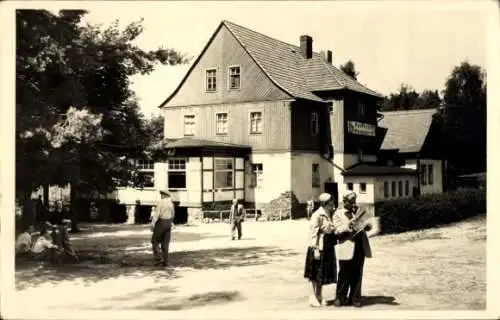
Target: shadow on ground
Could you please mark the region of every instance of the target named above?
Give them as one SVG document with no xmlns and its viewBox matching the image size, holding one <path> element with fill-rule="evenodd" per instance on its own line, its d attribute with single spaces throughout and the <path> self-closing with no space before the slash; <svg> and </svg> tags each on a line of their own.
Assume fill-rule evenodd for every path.
<svg viewBox="0 0 500 320">
<path fill-rule="evenodd" d="M 169 255 L 169 267 L 165 269 L 152 267 L 152 260 L 151 253 L 138 249 L 125 251 L 119 254 L 111 254 L 105 258 L 96 256 L 94 261 L 90 258 L 73 264 L 60 266 L 44 266 L 31 262 L 26 262 L 22 264 L 16 264 L 16 288 L 19 290 L 49 282 L 55 283 L 65 281 L 72 281 L 79 280 L 86 284 L 121 277 L 130 277 L 140 279 L 144 277 L 151 277 L 161 280 L 178 277 L 177 268 L 212 269 L 220 269 L 232 267 L 238 267 L 267 264 L 286 257 L 299 254 L 291 250 L 286 250 L 276 247 L 262 247 L 255 246 L 243 248 L 232 248 L 210 249 L 174 252 Z"/>
<path fill-rule="evenodd" d="M 135 308 L 133 309 L 154 310 L 183 310 L 206 306 L 207 305 L 214 306 L 212 305 L 223 304 L 243 300 L 243 296 L 237 291 L 219 291 L 215 292 L 210 292 L 201 294 L 197 294 L 187 297 L 174 299 L 166 302 L 165 299 L 159 299 L 156 301 L 151 302 Z"/>
<path fill-rule="evenodd" d="M 362 302 L 362 306 L 383 305 L 390 305 L 394 306 L 399 305 L 399 304 L 393 296 L 388 296 L 379 295 L 375 296 L 363 296 L 361 300 Z M 328 306 L 333 306 L 334 302 L 334 300 L 328 300 L 327 303 Z"/>
</svg>

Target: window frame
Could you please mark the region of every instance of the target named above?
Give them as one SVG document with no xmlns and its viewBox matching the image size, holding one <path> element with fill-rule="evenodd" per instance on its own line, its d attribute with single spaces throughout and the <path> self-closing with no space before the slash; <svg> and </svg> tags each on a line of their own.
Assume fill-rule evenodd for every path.
<svg viewBox="0 0 500 320">
<path fill-rule="evenodd" d="M 316 136 L 319 135 L 319 116 L 318 112 L 314 111 L 311 114 L 311 134 L 312 136 Z"/>
<path fill-rule="evenodd" d="M 354 184 L 352 182 L 348 182 L 347 184 L 346 182 L 346 189 L 349 191 L 353 191 L 354 187 Z"/>
<path fill-rule="evenodd" d="M 429 185 L 433 185 L 434 183 L 434 179 L 433 171 L 434 167 L 433 164 L 427 164 L 427 184 Z"/>
<path fill-rule="evenodd" d="M 228 135 L 228 122 L 229 117 L 228 116 L 228 112 L 217 112 L 216 115 L 216 135 Z M 225 127 L 226 131 L 225 132 L 221 132 L 219 129 L 220 129 L 219 124 L 223 123 L 223 121 L 219 119 L 219 115 L 220 117 L 221 115 L 225 115 Z"/>
<path fill-rule="evenodd" d="M 233 90 L 241 90 L 242 86 L 242 79 L 241 74 L 242 76 L 242 70 L 241 65 L 232 65 L 228 67 L 228 90 L 232 91 Z M 231 74 L 231 69 L 234 69 L 232 68 L 237 68 L 239 69 L 239 73 L 237 75 L 239 78 L 239 86 L 240 87 L 236 88 L 231 87 L 232 84 L 231 77 L 236 75 Z"/>
<path fill-rule="evenodd" d="M 194 114 L 184 114 L 183 119 L 183 132 L 184 136 L 194 136 L 196 132 L 196 115 Z M 192 132 L 190 133 L 187 132 L 187 125 L 186 127 L 187 121 L 186 123 L 187 118 L 192 118 Z"/>
<path fill-rule="evenodd" d="M 224 157 L 215 157 L 214 160 L 213 173 L 214 185 L 214 189 L 217 190 L 233 190 L 235 186 L 235 160 L 234 158 Z M 221 187 L 217 186 L 217 173 L 220 172 L 229 172 L 231 175 L 231 185 L 229 186 L 223 186 Z M 231 165 L 231 168 L 222 168 L 224 169 L 217 168 L 217 162 L 222 160 L 225 161 L 230 161 Z M 226 182 L 228 181 L 226 176 Z"/>
<path fill-rule="evenodd" d="M 251 174 L 250 187 L 255 188 L 257 188 L 262 187 L 263 175 L 263 163 L 251 163 Z"/>
<path fill-rule="evenodd" d="M 407 180 L 405 180 L 405 196 L 409 196 L 410 192 L 409 181 Z"/>
<path fill-rule="evenodd" d="M 263 112 L 261 111 L 249 111 L 249 133 L 252 134 L 263 134 L 264 130 L 264 119 Z M 255 114 L 260 114 L 260 123 L 261 121 L 260 132 L 259 130 L 255 130 L 254 132 L 253 128 L 252 121 L 257 120 L 259 119 L 253 119 L 251 116 Z M 258 129 L 258 126 L 256 121 L 256 129 Z"/>
<path fill-rule="evenodd" d="M 396 191 L 397 185 L 395 180 L 394 180 L 392 181 L 391 182 L 391 197 L 396 197 L 397 195 L 397 189 Z"/>
<path fill-rule="evenodd" d="M 423 186 L 427 185 L 427 165 L 425 164 L 420 164 L 420 182 Z"/>
<path fill-rule="evenodd" d="M 319 163 L 312 163 L 311 170 L 312 176 L 311 183 L 313 188 L 318 188 L 321 186 L 321 182 Z"/>
<path fill-rule="evenodd" d="M 187 173 L 187 162 L 188 162 L 186 158 L 172 158 L 167 160 L 167 173 L 168 189 L 171 190 L 187 190 L 188 186 Z M 185 186 L 183 187 L 172 187 L 170 184 L 171 180 L 170 177 L 170 173 L 174 173 L 174 175 L 176 175 L 175 173 L 183 173 L 184 175 Z M 176 165 L 178 165 L 177 169 Z M 183 174 L 179 174 L 177 175 L 181 175 Z M 173 164 L 173 166 L 170 165 Z"/>
<path fill-rule="evenodd" d="M 367 192 L 367 183 L 365 182 L 360 182 L 359 185 L 360 190 L 360 194 L 366 194 Z M 362 187 L 363 186 L 365 187 Z"/>
<path fill-rule="evenodd" d="M 219 68 L 213 67 L 211 68 L 209 68 L 205 69 L 205 92 L 210 93 L 218 92 L 217 91 L 217 69 Z M 209 89 L 209 79 L 214 79 L 214 81 L 213 83 L 214 89 Z M 213 72 L 211 71 L 215 72 L 215 75 L 213 77 L 209 75 L 209 72 Z"/>
<path fill-rule="evenodd" d="M 389 181 L 384 181 L 384 198 L 389 198 L 390 194 L 389 189 Z"/>
<path fill-rule="evenodd" d="M 400 179 L 398 182 L 398 197 L 403 197 L 404 194 L 403 190 L 404 192 L 403 187 L 403 183 Z"/>
<path fill-rule="evenodd" d="M 152 177 L 151 181 L 152 185 L 147 185 L 143 186 L 143 189 L 153 189 L 155 186 L 154 164 L 154 161 L 149 159 L 139 159 L 135 161 L 135 167 L 138 172 L 142 174 L 146 174 L 147 176 L 152 175 Z"/>
</svg>

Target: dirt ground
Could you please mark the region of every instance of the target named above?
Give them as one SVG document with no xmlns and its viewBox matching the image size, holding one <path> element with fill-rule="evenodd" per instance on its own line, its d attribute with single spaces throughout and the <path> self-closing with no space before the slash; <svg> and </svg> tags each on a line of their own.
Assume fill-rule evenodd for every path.
<svg viewBox="0 0 500 320">
<path fill-rule="evenodd" d="M 210 311 L 239 312 L 243 310 L 309 310 L 307 303 L 309 288 L 303 276 L 307 230 L 307 220 L 273 222 L 245 222 L 243 226 L 244 238 L 238 242 L 229 240 L 229 225 L 217 223 L 194 226 L 179 226 L 174 229 L 171 245 L 170 267 L 162 270 L 153 268 L 149 230 L 147 226 L 125 226 L 87 225 L 88 230 L 71 238 L 83 259 L 80 263 L 57 268 L 26 263 L 16 265 L 16 298 L 19 305 L 29 302 L 32 306 L 47 308 L 68 308 L 94 310 L 138 309 L 143 310 L 188 310 L 202 313 Z M 376 236 L 371 241 L 374 257 L 366 261 L 363 283 L 364 310 L 481 310 L 486 308 L 486 221 L 483 217 L 440 228 L 396 235 Z M 325 298 L 333 300 L 335 285 L 324 287 Z M 332 305 L 323 310 L 335 309 Z"/>
</svg>

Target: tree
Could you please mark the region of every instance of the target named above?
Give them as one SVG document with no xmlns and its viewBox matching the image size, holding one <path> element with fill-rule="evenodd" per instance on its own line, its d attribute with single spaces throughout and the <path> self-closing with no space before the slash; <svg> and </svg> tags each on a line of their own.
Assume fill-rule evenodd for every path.
<svg viewBox="0 0 500 320">
<path fill-rule="evenodd" d="M 144 51 L 132 43 L 143 32 L 142 21 L 131 23 L 120 32 L 117 20 L 107 28 L 80 23 L 86 12 L 82 10 L 64 10 L 56 14 L 43 10 L 17 10 L 16 16 L 16 196 L 22 204 L 27 204 L 33 190 L 44 184 L 71 185 L 72 200 L 76 192 L 94 190 L 105 192 L 114 189 L 117 185 L 130 178 L 130 163 L 124 160 L 142 156 L 149 140 L 143 117 L 139 111 L 134 93 L 130 89 L 130 75 L 151 73 L 157 63 L 172 65 L 188 62 L 184 55 L 175 50 L 162 48 L 152 51 Z"/>
<path fill-rule="evenodd" d="M 442 101 L 437 90 L 424 90 L 419 96 L 415 109 L 420 109 L 439 108 L 441 105 Z"/>
<path fill-rule="evenodd" d="M 345 63 L 345 64 L 340 66 L 340 70 L 355 80 L 357 80 L 357 76 L 359 75 L 359 72 L 356 72 L 354 63 L 350 60 Z"/>
<path fill-rule="evenodd" d="M 419 99 L 420 97 L 418 93 L 410 86 L 402 83 L 397 93 L 390 94 L 390 96 L 385 98 L 383 102 L 381 107 L 381 111 L 409 110 L 416 108 L 419 103 Z"/>
<path fill-rule="evenodd" d="M 472 65 L 465 61 L 460 64 L 460 66 L 455 67 L 446 82 L 445 90 L 443 92 L 443 107 L 436 117 L 442 122 L 442 138 L 447 142 L 443 144 L 445 154 L 451 169 L 459 174 L 486 170 L 486 72 L 476 65 Z"/>
<path fill-rule="evenodd" d="M 164 136 L 164 117 L 161 115 L 156 115 L 158 116 L 153 116 L 151 119 L 146 122 L 146 126 L 148 134 L 151 140 L 149 144 L 153 144 L 163 140 Z"/>
</svg>

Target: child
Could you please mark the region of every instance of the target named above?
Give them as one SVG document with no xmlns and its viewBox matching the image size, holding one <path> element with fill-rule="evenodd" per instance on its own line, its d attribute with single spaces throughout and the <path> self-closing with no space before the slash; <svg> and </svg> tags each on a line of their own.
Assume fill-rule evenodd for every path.
<svg viewBox="0 0 500 320">
<path fill-rule="evenodd" d="M 30 225 L 20 234 L 16 240 L 15 247 L 15 252 L 16 256 L 22 256 L 30 252 L 31 247 L 32 243 L 32 233 L 34 233 L 34 226 Z"/>
<path fill-rule="evenodd" d="M 31 254 L 34 259 L 40 261 L 50 261 L 59 262 L 59 258 L 60 254 L 59 253 L 58 246 L 53 244 L 52 239 L 49 228 L 47 226 L 41 230 L 41 234 L 35 242 L 31 248 Z"/>
</svg>

